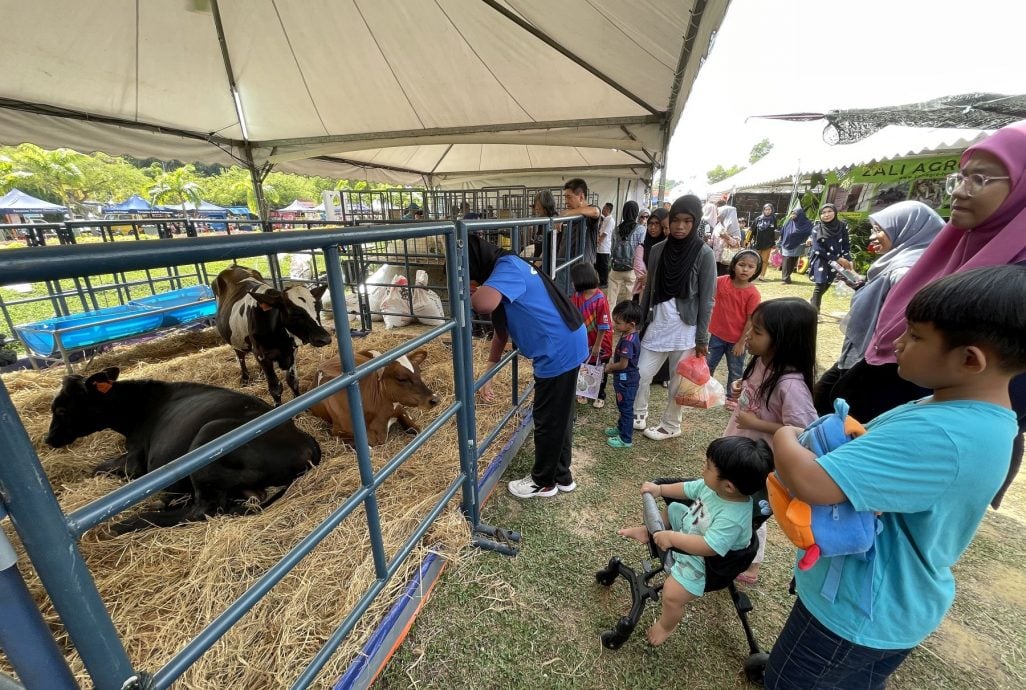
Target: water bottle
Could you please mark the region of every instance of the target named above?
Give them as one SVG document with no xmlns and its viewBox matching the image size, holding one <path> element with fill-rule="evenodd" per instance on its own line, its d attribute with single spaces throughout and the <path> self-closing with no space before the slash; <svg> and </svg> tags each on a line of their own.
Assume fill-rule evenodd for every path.
<svg viewBox="0 0 1026 690">
<path fill-rule="evenodd" d="M 842 266 L 836 260 L 832 260 L 828 263 L 835 271 L 838 277 L 848 286 L 856 290 L 862 287 L 865 283 L 865 278 L 859 274 Z"/>
</svg>

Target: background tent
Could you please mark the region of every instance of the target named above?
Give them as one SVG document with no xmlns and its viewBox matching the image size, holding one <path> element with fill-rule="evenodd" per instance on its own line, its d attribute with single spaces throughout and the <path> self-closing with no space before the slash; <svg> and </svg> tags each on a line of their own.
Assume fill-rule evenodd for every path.
<svg viewBox="0 0 1026 690">
<path fill-rule="evenodd" d="M 0 214 L 39 214 L 62 213 L 67 212 L 67 207 L 35 198 L 17 189 L 12 189 L 0 199 Z"/>
<path fill-rule="evenodd" d="M 315 4 L 253 0 L 157 3 L 0 0 L 6 31 L 0 54 L 6 75 L 0 88 L 0 141 L 196 162 L 245 165 L 255 178 L 268 169 L 432 187 L 550 185 L 583 173 L 593 185 L 616 190 L 616 180 L 649 182 L 664 167 L 668 142 L 730 0 L 650 0 L 642 4 L 613 0 L 447 0 L 425 3 L 397 0 Z M 101 50 L 89 49 L 96 36 L 118 36 Z M 47 41 L 38 41 L 39 26 L 47 26 Z"/>
<path fill-rule="evenodd" d="M 124 201 L 111 206 L 104 206 L 103 213 L 114 214 L 120 213 L 125 214 L 147 214 L 163 210 L 156 208 L 148 201 L 138 195 L 133 195 Z"/>
</svg>

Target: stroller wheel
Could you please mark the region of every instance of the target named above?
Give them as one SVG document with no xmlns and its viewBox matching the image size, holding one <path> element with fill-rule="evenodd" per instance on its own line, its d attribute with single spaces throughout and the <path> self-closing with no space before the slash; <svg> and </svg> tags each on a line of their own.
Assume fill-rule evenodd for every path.
<svg viewBox="0 0 1026 690">
<path fill-rule="evenodd" d="M 616 630 L 611 629 L 604 631 L 601 635 L 601 641 L 604 648 L 612 650 L 618 650 L 626 640 L 626 638 L 619 634 Z"/>
<path fill-rule="evenodd" d="M 769 656 L 767 653 L 761 652 L 750 654 L 744 663 L 744 669 L 747 679 L 753 683 L 761 686 L 763 682 L 765 671 Z"/>
<path fill-rule="evenodd" d="M 619 573 L 618 566 L 620 562 L 619 558 L 615 557 L 610 560 L 606 567 L 596 572 L 595 577 L 598 584 L 608 587 L 612 585 Z"/>
</svg>

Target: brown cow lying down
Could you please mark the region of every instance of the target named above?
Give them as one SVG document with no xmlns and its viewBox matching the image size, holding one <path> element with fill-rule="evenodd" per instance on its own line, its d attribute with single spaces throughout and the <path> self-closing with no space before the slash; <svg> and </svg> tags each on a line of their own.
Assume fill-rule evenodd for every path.
<svg viewBox="0 0 1026 690">
<path fill-rule="evenodd" d="M 422 381 L 419 367 L 428 354 L 425 350 L 417 350 L 366 376 L 359 382 L 369 445 L 373 446 L 385 443 L 390 426 L 397 421 L 409 433 L 414 435 L 421 430 L 407 415 L 404 406 L 427 408 L 436 406 L 439 402 L 436 396 Z M 352 417 L 349 408 L 347 393 L 343 390 L 310 407 L 310 412 L 331 424 L 333 433 L 351 442 L 354 438 Z M 341 363 L 335 359 L 324 363 L 318 369 L 315 386 L 319 386 L 339 376 L 341 372 Z M 381 353 L 373 351 L 360 351 L 355 354 L 356 365 L 363 364 Z"/>
</svg>

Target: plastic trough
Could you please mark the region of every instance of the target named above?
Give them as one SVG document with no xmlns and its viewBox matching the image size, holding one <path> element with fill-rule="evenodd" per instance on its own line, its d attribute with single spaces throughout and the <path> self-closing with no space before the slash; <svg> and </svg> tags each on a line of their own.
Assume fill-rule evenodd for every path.
<svg viewBox="0 0 1026 690">
<path fill-rule="evenodd" d="M 214 316 L 216 307 L 211 288 L 201 285 L 171 291 L 132 301 L 127 304 L 15 326 L 17 335 L 35 355 L 49 357 L 106 343 L 126 339 L 156 330 Z"/>
<path fill-rule="evenodd" d="M 417 616 L 430 596 L 447 563 L 445 559 L 433 553 L 426 557 L 418 570 L 412 577 L 400 598 L 392 607 L 366 643 L 360 653 L 334 686 L 332 690 L 350 690 L 366 688 L 373 683 L 405 638 Z M 510 439 L 488 466 L 478 480 L 478 490 L 484 504 L 512 459 L 520 449 L 533 428 L 533 419 L 531 408 L 527 406 L 522 422 Z"/>
</svg>

